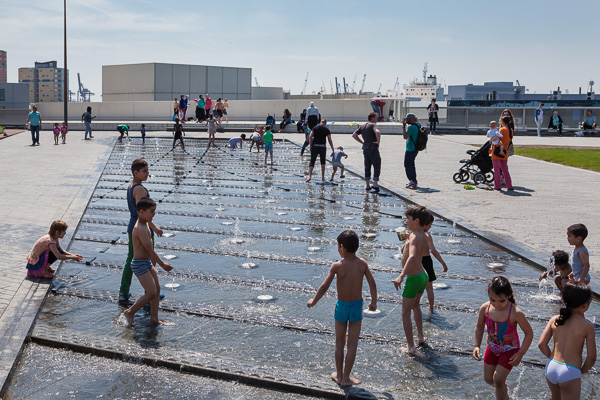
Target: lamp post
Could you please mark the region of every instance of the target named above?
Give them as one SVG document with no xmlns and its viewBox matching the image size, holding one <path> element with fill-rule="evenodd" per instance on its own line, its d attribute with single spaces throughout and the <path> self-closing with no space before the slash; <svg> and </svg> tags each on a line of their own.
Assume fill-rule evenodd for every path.
<svg viewBox="0 0 600 400">
<path fill-rule="evenodd" d="M 67 58 L 67 34 L 66 11 L 66 0 L 64 0 L 64 60 L 63 83 L 63 92 L 64 114 L 64 121 L 68 126 L 68 93 Z"/>
</svg>

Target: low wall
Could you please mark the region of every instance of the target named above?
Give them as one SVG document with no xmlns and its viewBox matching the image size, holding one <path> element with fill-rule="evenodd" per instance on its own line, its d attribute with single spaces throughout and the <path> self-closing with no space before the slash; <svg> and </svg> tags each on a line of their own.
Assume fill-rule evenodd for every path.
<svg viewBox="0 0 600 400">
<path fill-rule="evenodd" d="M 173 111 L 173 101 L 127 101 L 119 102 L 68 103 L 69 120 L 78 120 L 88 106 L 92 106 L 92 113 L 98 117 L 95 121 L 155 121 L 164 119 L 171 120 Z M 230 100 L 228 112 L 230 121 L 264 121 L 268 114 L 274 115 L 279 123 L 285 108 L 289 109 L 293 116 L 294 121 L 298 119 L 303 109 L 308 107 L 310 102 L 306 100 Z M 315 105 L 319 110 L 323 118 L 333 121 L 366 121 L 368 115 L 372 110 L 369 99 L 337 99 L 333 100 L 314 100 Z M 45 120 L 63 120 L 63 103 L 39 103 L 37 107 Z M 194 116 L 195 102 L 191 101 L 186 116 Z M 389 101 L 384 108 L 384 116 L 388 115 L 390 106 Z"/>
</svg>

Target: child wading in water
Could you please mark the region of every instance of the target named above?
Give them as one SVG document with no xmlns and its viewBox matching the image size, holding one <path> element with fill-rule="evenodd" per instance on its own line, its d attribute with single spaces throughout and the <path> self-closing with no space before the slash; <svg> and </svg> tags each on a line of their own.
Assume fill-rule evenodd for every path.
<svg viewBox="0 0 600 400">
<path fill-rule="evenodd" d="M 434 216 L 431 214 L 431 220 L 424 226 L 423 230 L 426 236 L 426 244 L 422 259 L 422 264 L 428 276 L 429 281 L 426 288 L 430 311 L 430 312 L 434 312 L 434 292 L 432 282 L 438 279 L 433 268 L 433 262 L 430 253 L 443 265 L 443 272 L 447 272 L 448 268 L 440 254 L 436 249 L 433 242 L 433 238 L 429 231 L 434 221 Z"/>
<path fill-rule="evenodd" d="M 427 208 L 420 206 L 413 206 L 406 211 L 407 223 L 407 227 L 412 233 L 409 238 L 403 249 L 403 266 L 402 271 L 398 278 L 392 281 L 397 291 L 401 286 L 402 282 L 406 277 L 406 281 L 402 295 L 402 313 L 403 326 L 407 343 L 407 351 L 410 353 L 416 353 L 416 348 L 413 336 L 413 331 L 411 319 L 411 311 L 414 315 L 414 319 L 417 330 L 418 341 L 419 345 L 424 345 L 425 341 L 422 324 L 422 315 L 420 307 L 420 299 L 426 288 L 429 281 L 428 276 L 423 267 L 422 262 L 422 257 L 427 247 L 427 238 L 423 227 L 428 223 L 432 216 Z"/>
<path fill-rule="evenodd" d="M 221 128 L 221 124 L 214 118 L 212 114 L 209 114 L 206 124 L 208 127 L 209 140 L 208 141 L 208 147 L 212 146 L 211 145 L 215 146 L 215 135 L 217 131 L 217 125 Z"/>
<path fill-rule="evenodd" d="M 540 281 L 547 278 L 548 275 L 554 275 L 554 280 L 556 285 L 558 289 L 562 292 L 564 286 L 569 280 L 569 276 L 572 271 L 571 266 L 569 263 L 569 255 L 565 252 L 561 250 L 557 250 L 552 253 L 552 260 L 554 267 L 552 270 L 549 270 L 541 274 L 539 279 Z"/>
<path fill-rule="evenodd" d="M 507 377 L 513 367 L 519 365 L 523 356 L 527 351 L 533 339 L 533 331 L 523 312 L 516 305 L 511 285 L 505 277 L 499 276 L 492 279 L 488 285 L 489 300 L 480 307 L 478 319 L 475 331 L 473 356 L 477 361 L 481 360 L 480 348 L 485 327 L 487 327 L 487 346 L 483 360 L 484 364 L 484 381 L 494 387 L 496 400 L 509 400 L 506 382 Z M 520 344 L 517 325 L 521 328 L 525 336 L 522 344 Z"/>
<path fill-rule="evenodd" d="M 138 214 L 136 205 L 141 198 L 149 197 L 149 193 L 142 183 L 148 179 L 149 173 L 148 164 L 145 160 L 140 158 L 133 161 L 131 167 L 133 178 L 127 190 L 127 203 L 130 214 L 130 220 L 127 228 L 128 240 L 128 254 L 123 269 L 121 282 L 119 292 L 119 302 L 124 303 L 128 301 L 130 296 L 129 292 L 131 284 L 133 272 L 131 267 L 134 251 L 132 236 L 133 230 L 138 218 Z M 160 237 L 164 232 L 151 221 L 148 224 L 152 232 L 156 233 Z"/>
<path fill-rule="evenodd" d="M 168 263 L 163 262 L 154 250 L 150 225 L 155 214 L 156 210 L 156 203 L 148 197 L 144 197 L 138 201 L 136 206 L 138 213 L 138 218 L 132 233 L 133 247 L 133 259 L 131 265 L 132 270 L 140 282 L 145 291 L 144 295 L 137 299 L 133 306 L 123 312 L 129 326 L 134 326 L 134 314 L 146 304 L 150 302 L 150 320 L 152 324 L 159 324 L 158 313 L 159 303 L 160 285 L 154 264 L 158 263 L 166 272 L 170 271 L 174 268 Z"/>
<path fill-rule="evenodd" d="M 185 150 L 185 145 L 183 141 L 183 135 L 185 134 L 184 131 L 183 126 L 180 122 L 179 118 L 175 118 L 175 123 L 173 129 L 173 133 L 174 137 L 172 150 L 174 150 L 176 145 L 177 141 L 179 141 L 181 145 L 183 150 Z"/>
<path fill-rule="evenodd" d="M 265 153 L 265 165 L 267 165 L 267 158 L 270 153 L 271 162 L 271 166 L 272 165 L 274 164 L 273 155 L 273 133 L 271 132 L 272 126 L 268 125 L 265 127 L 266 131 L 263 136 Z"/>
<path fill-rule="evenodd" d="M 370 287 L 371 299 L 369 310 L 376 311 L 377 293 L 376 284 L 365 260 L 356 256 L 356 252 L 359 246 L 359 238 L 354 231 L 346 230 L 337 237 L 338 251 L 343 260 L 333 263 L 325 280 L 318 290 L 314 298 L 308 301 L 307 307 L 313 307 L 327 291 L 333 280 L 337 275 L 337 291 L 338 299 L 335 310 L 335 333 L 336 337 L 335 354 L 336 372 L 332 373 L 331 378 L 342 387 L 360 383 L 358 380 L 350 377 L 356 355 L 361 326 L 363 305 L 362 291 L 363 279 L 365 277 Z M 347 352 L 344 365 L 344 349 L 347 334 Z"/>
<path fill-rule="evenodd" d="M 589 252 L 583 243 L 588 234 L 588 230 L 584 224 L 575 224 L 568 227 L 567 232 L 567 237 L 569 244 L 575 246 L 572 255 L 572 272 L 569 276 L 570 279 L 588 284 L 590 283 L 591 279 L 589 272 L 590 267 L 589 258 Z"/>
<path fill-rule="evenodd" d="M 589 309 L 592 298 L 591 288 L 580 282 L 569 282 L 563 287 L 562 297 L 566 307 L 560 308 L 560 314 L 551 318 L 541 336 L 538 345 L 540 350 L 548 359 L 545 370 L 547 382 L 552 394 L 552 400 L 566 400 L 579 399 L 581 394 L 581 375 L 590 370 L 596 361 L 595 326 L 585 319 L 584 313 Z M 585 342 L 587 350 L 586 362 L 582 362 L 582 353 Z M 552 351 L 548 345 L 552 337 L 554 341 L 554 348 Z"/>
<path fill-rule="evenodd" d="M 50 228 L 48 234 L 37 240 L 30 254 L 27 258 L 27 276 L 33 278 L 53 279 L 55 270 L 50 266 L 57 260 L 74 260 L 79 261 L 84 257 L 78 254 L 75 255 L 65 251 L 60 247 L 59 240 L 65 236 L 68 226 L 65 222 L 57 220 L 52 223 Z"/>
</svg>

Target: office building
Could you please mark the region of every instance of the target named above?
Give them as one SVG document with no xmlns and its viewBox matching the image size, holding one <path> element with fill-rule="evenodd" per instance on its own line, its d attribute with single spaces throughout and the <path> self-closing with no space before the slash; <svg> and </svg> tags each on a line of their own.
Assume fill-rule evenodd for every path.
<svg viewBox="0 0 600 400">
<path fill-rule="evenodd" d="M 34 68 L 19 68 L 19 83 L 27 83 L 29 86 L 29 103 L 50 102 L 62 102 L 64 98 L 64 92 L 65 78 L 68 83 L 68 76 L 65 76 L 63 68 L 58 68 L 56 60 L 48 62 L 36 62 Z"/>
<path fill-rule="evenodd" d="M 251 84 L 252 68 L 244 68 L 156 63 L 144 63 L 142 64 L 108 65 L 102 67 L 102 101 L 160 101 L 173 100 L 183 94 L 195 99 L 200 94 L 209 94 L 212 99 L 225 98 L 232 100 L 250 100 L 252 95 Z"/>
</svg>

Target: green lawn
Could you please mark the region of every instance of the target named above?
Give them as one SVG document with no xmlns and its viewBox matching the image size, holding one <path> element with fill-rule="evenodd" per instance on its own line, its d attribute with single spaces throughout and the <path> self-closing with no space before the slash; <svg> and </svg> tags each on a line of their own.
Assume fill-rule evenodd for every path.
<svg viewBox="0 0 600 400">
<path fill-rule="evenodd" d="M 528 147 L 521 147 L 515 146 L 515 154 L 542 160 L 574 167 L 598 171 L 600 171 L 600 149 L 586 149 L 564 148 L 550 148 Z"/>
</svg>

